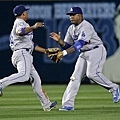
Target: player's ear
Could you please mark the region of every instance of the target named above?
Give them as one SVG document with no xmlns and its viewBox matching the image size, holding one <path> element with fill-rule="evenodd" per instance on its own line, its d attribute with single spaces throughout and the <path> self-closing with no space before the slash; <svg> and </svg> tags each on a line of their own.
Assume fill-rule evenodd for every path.
<svg viewBox="0 0 120 120">
<path fill-rule="evenodd" d="M 25 16 L 24 12 L 22 15 Z"/>
<path fill-rule="evenodd" d="M 22 16 L 25 16 L 25 12 L 24 13 L 23 11 Z"/>
</svg>

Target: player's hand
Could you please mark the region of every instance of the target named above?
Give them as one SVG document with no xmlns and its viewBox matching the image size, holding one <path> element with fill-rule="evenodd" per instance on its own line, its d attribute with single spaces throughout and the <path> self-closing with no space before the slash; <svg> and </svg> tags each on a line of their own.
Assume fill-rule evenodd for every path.
<svg viewBox="0 0 120 120">
<path fill-rule="evenodd" d="M 59 41 L 61 38 L 61 33 L 59 32 L 58 34 L 54 32 L 52 32 L 51 34 L 50 32 L 50 37 L 57 42 L 59 42 Z"/>
<path fill-rule="evenodd" d="M 37 29 L 39 27 L 43 27 L 44 25 L 44 23 L 42 22 L 36 22 L 32 27 L 34 28 L 32 29 Z"/>
</svg>

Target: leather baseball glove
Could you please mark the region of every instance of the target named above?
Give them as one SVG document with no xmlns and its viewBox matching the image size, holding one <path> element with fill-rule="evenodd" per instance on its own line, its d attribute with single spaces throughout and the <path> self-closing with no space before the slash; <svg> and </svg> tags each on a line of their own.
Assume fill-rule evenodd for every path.
<svg viewBox="0 0 120 120">
<path fill-rule="evenodd" d="M 61 52 L 61 49 L 56 47 L 54 48 L 48 48 L 45 50 L 47 55 L 58 53 L 60 50 Z"/>
<path fill-rule="evenodd" d="M 58 63 L 61 59 L 63 57 L 62 50 L 59 48 L 49 48 L 47 49 L 46 50 L 46 54 L 53 62 Z"/>
</svg>

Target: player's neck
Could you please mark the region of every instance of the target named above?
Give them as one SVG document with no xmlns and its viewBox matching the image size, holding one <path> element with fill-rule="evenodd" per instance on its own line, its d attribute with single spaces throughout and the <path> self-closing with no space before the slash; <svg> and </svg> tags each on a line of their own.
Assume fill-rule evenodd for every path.
<svg viewBox="0 0 120 120">
<path fill-rule="evenodd" d="M 27 20 L 23 17 L 21 16 L 16 17 L 20 19 L 21 19 L 25 21 Z"/>
<path fill-rule="evenodd" d="M 80 23 L 84 20 L 83 19 L 77 23 L 73 24 L 76 26 L 78 26 L 80 24 L 82 24 Z"/>
</svg>

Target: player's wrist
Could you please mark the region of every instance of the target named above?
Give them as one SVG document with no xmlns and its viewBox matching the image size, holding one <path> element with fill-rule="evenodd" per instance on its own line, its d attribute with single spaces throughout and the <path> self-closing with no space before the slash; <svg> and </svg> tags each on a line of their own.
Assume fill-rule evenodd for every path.
<svg viewBox="0 0 120 120">
<path fill-rule="evenodd" d="M 56 41 L 59 42 L 60 42 L 61 38 L 60 38 Z"/>
<path fill-rule="evenodd" d="M 31 26 L 32 31 L 33 30 L 37 28 L 33 25 L 34 26 Z"/>
<path fill-rule="evenodd" d="M 48 55 L 49 53 L 48 49 L 45 49 L 44 52 L 44 54 Z"/>
<path fill-rule="evenodd" d="M 59 45 L 63 47 L 64 45 L 64 43 L 61 38 L 60 40 L 59 38 L 58 43 Z"/>
<path fill-rule="evenodd" d="M 64 56 L 68 54 L 66 50 L 64 50 L 62 51 L 63 55 Z"/>
</svg>

